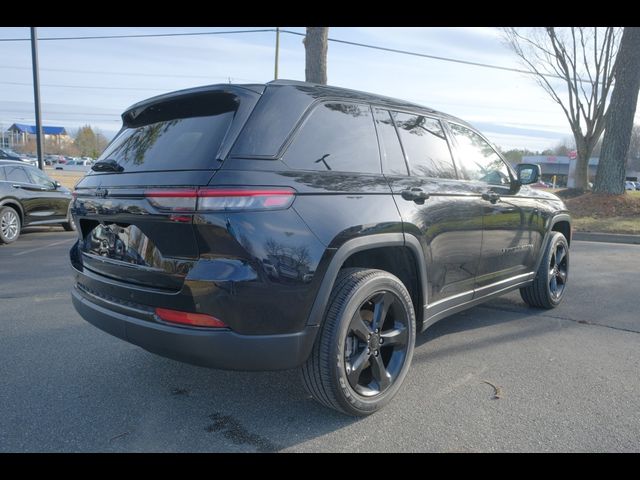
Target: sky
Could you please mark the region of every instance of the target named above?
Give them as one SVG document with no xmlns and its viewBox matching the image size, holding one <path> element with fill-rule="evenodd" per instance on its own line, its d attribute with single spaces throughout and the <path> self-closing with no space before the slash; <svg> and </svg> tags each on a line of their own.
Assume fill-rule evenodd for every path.
<svg viewBox="0 0 640 480">
<path fill-rule="evenodd" d="M 244 30 L 256 27 L 165 27 L 123 28 L 38 27 L 42 114 L 44 125 L 63 126 L 72 131 L 88 123 L 110 138 L 120 129 L 120 114 L 130 105 L 146 98 L 179 89 L 218 83 L 264 83 L 274 79 L 275 34 L 270 32 L 173 37 L 79 40 L 44 40 L 54 37 Z M 521 148 L 540 150 L 550 148 L 571 137 L 567 121 L 559 106 L 538 86 L 531 75 L 459 64 L 330 42 L 328 50 L 328 84 L 366 91 L 411 101 L 454 115 L 471 123 L 502 149 Z M 486 27 L 331 27 L 328 37 L 456 59 L 522 69 L 515 55 L 503 42 L 500 29 Z M 5 42 L 1 39 L 29 38 L 29 27 L 1 27 L 0 35 L 0 128 L 5 130 L 13 123 L 34 123 L 34 113 L 30 41 Z M 280 37 L 279 78 L 304 80 L 304 49 L 301 36 L 282 33 Z M 305 27 L 280 27 L 302 33 Z"/>
</svg>

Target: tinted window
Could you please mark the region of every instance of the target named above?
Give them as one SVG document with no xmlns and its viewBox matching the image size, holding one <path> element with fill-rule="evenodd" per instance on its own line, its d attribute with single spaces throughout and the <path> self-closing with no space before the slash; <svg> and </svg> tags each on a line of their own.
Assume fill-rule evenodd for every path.
<svg viewBox="0 0 640 480">
<path fill-rule="evenodd" d="M 4 148 L 5 149 L 0 149 L 0 156 L 1 158 L 10 159 L 20 159 L 19 155 L 15 152 L 10 149 Z"/>
<path fill-rule="evenodd" d="M 309 95 L 303 87 L 292 88 L 277 86 L 269 86 L 257 104 L 231 153 L 236 156 L 275 156 L 304 113 L 309 104 Z"/>
<path fill-rule="evenodd" d="M 510 178 L 508 169 L 506 165 L 492 147 L 484 139 L 474 132 L 467 128 L 454 124 L 449 124 L 456 140 L 459 160 L 462 168 L 467 179 L 481 181 L 495 185 L 506 185 L 510 184 Z"/>
<path fill-rule="evenodd" d="M 23 183 L 31 183 L 31 182 L 27 174 L 21 166 L 5 166 L 5 172 L 7 176 L 7 181 L 11 181 Z"/>
<path fill-rule="evenodd" d="M 28 171 L 33 183 L 48 188 L 54 188 L 54 183 L 45 173 L 38 169 L 34 168 L 30 168 Z"/>
<path fill-rule="evenodd" d="M 397 132 L 389 111 L 375 108 L 374 110 L 383 163 L 383 172 L 395 175 L 408 175 L 408 171 L 401 146 L 399 141 Z"/>
<path fill-rule="evenodd" d="M 423 116 L 403 113 L 393 112 L 393 116 L 399 133 L 410 170 L 412 175 L 442 178 L 457 178 L 455 168 L 443 129 L 439 121 Z"/>
<path fill-rule="evenodd" d="M 380 166 L 378 145 L 370 109 L 368 106 L 346 103 L 325 103 L 316 107 L 299 130 L 284 156 L 284 163 L 295 169 L 372 173 L 380 173 Z"/>
<path fill-rule="evenodd" d="M 114 159 L 123 167 L 125 172 L 137 171 L 207 169 L 220 167 L 216 157 L 222 142 L 232 122 L 237 106 L 236 102 L 213 99 L 201 99 L 204 104 L 197 108 L 185 101 L 183 105 L 172 104 L 163 109 L 162 105 L 158 107 L 151 107 L 134 120 L 128 120 L 126 126 L 101 155 L 99 160 Z M 141 120 L 145 120 L 144 124 L 138 124 Z"/>
</svg>

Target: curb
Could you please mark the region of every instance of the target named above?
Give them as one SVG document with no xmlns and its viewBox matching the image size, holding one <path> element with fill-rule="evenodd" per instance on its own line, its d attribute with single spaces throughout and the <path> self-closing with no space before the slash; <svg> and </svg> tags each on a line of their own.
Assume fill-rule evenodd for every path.
<svg viewBox="0 0 640 480">
<path fill-rule="evenodd" d="M 629 244 L 640 244 L 640 235 L 620 234 L 599 233 L 591 232 L 580 232 L 574 231 L 571 239 L 579 241 L 602 242 Z"/>
</svg>

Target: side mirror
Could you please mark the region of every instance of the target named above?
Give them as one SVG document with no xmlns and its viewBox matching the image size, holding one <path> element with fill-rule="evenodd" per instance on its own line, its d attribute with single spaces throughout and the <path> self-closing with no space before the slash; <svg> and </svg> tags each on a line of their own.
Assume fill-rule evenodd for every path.
<svg viewBox="0 0 640 480">
<path fill-rule="evenodd" d="M 54 185 L 55 189 L 57 189 L 61 187 L 62 186 L 60 182 L 58 181 L 54 181 Z"/>
<path fill-rule="evenodd" d="M 517 179 L 521 185 L 527 185 L 532 184 L 538 182 L 541 176 L 541 169 L 540 165 L 536 164 L 517 164 L 516 167 L 517 175 Z"/>
</svg>

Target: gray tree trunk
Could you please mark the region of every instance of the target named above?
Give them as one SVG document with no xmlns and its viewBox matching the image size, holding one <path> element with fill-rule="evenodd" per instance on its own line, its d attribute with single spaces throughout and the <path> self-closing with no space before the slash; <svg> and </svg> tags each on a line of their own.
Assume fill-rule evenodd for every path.
<svg viewBox="0 0 640 480">
<path fill-rule="evenodd" d="M 305 74 L 305 78 L 307 82 L 322 84 L 327 84 L 327 61 L 328 39 L 328 33 L 329 27 L 306 27 L 306 35 L 303 41 L 305 48 L 306 57 Z"/>
<path fill-rule="evenodd" d="M 599 193 L 622 194 L 626 191 L 624 187 L 626 161 L 630 143 L 634 116 L 636 108 L 640 86 L 640 27 L 625 27 L 623 33 L 614 71 L 615 84 L 611 97 L 609 109 L 605 122 L 605 131 L 594 190 Z"/>
</svg>

